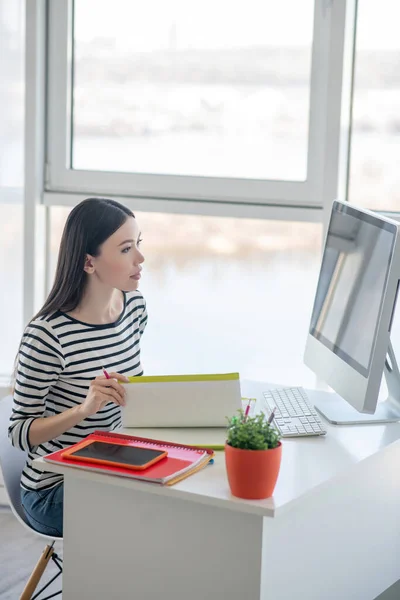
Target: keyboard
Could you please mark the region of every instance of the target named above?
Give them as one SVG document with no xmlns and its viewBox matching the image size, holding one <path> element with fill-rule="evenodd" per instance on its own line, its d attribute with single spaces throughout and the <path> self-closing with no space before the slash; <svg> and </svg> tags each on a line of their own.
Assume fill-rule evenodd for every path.
<svg viewBox="0 0 400 600">
<path fill-rule="evenodd" d="M 273 423 L 275 427 L 281 434 L 283 438 L 288 437 L 296 437 L 325 435 L 327 433 L 317 412 L 302 387 L 290 387 L 270 390 L 263 393 L 265 402 L 264 407 L 264 411 L 268 417 L 271 413 L 275 406 L 276 408 Z"/>
</svg>

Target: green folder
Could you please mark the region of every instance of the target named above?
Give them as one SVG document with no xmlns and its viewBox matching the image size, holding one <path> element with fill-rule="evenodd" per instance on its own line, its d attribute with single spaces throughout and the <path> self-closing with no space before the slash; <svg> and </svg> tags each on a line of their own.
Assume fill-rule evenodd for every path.
<svg viewBox="0 0 400 600">
<path fill-rule="evenodd" d="M 239 380 L 239 373 L 226 373 L 222 374 L 201 374 L 175 375 L 153 376 L 132 376 L 128 377 L 129 383 L 136 383 L 140 384 L 147 383 L 170 382 L 189 382 L 212 381 L 220 381 Z"/>
</svg>

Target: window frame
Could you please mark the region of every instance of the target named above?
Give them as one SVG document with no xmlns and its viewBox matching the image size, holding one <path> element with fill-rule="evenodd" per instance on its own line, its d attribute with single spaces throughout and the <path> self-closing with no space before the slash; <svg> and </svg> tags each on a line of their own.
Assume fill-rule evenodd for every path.
<svg viewBox="0 0 400 600">
<path fill-rule="evenodd" d="M 70 203 L 73 197 L 100 194 L 135 199 L 135 206 L 141 205 L 140 210 L 159 210 L 171 212 L 249 216 L 290 219 L 296 214 L 314 221 L 316 213 L 321 220 L 321 210 L 336 197 L 338 175 L 343 53 L 344 46 L 345 2 L 330 0 L 316 0 L 314 7 L 314 25 L 311 64 L 307 177 L 305 181 L 288 181 L 172 175 L 76 170 L 70 168 L 71 146 L 72 34 L 73 0 L 52 0 L 48 6 L 47 125 L 47 145 L 43 201 L 48 205 Z"/>
</svg>

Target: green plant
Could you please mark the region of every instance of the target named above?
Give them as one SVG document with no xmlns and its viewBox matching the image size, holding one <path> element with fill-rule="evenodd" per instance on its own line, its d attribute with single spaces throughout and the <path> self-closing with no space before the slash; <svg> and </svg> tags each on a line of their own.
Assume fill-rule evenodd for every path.
<svg viewBox="0 0 400 600">
<path fill-rule="evenodd" d="M 272 425 L 268 423 L 268 419 L 263 412 L 253 417 L 245 416 L 245 412 L 241 409 L 238 411 L 239 415 L 228 418 L 227 444 L 236 448 L 252 450 L 263 450 L 276 448 L 281 437 L 279 432 Z"/>
</svg>

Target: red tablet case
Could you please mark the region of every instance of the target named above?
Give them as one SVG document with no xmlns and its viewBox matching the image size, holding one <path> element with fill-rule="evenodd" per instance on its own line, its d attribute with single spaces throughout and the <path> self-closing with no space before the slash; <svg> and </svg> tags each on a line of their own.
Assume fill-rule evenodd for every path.
<svg viewBox="0 0 400 600">
<path fill-rule="evenodd" d="M 137 479 L 167 485 L 171 485 L 192 474 L 208 464 L 215 454 L 212 450 L 181 444 L 111 432 L 95 431 L 80 442 L 69 447 L 78 449 L 82 443 L 90 439 L 101 441 L 109 440 L 114 442 L 118 440 L 122 445 L 132 445 L 158 449 L 167 451 L 168 455 L 166 459 L 143 470 L 136 470 L 75 460 L 62 456 L 66 448 L 45 456 L 43 460 L 82 469 Z"/>
</svg>

